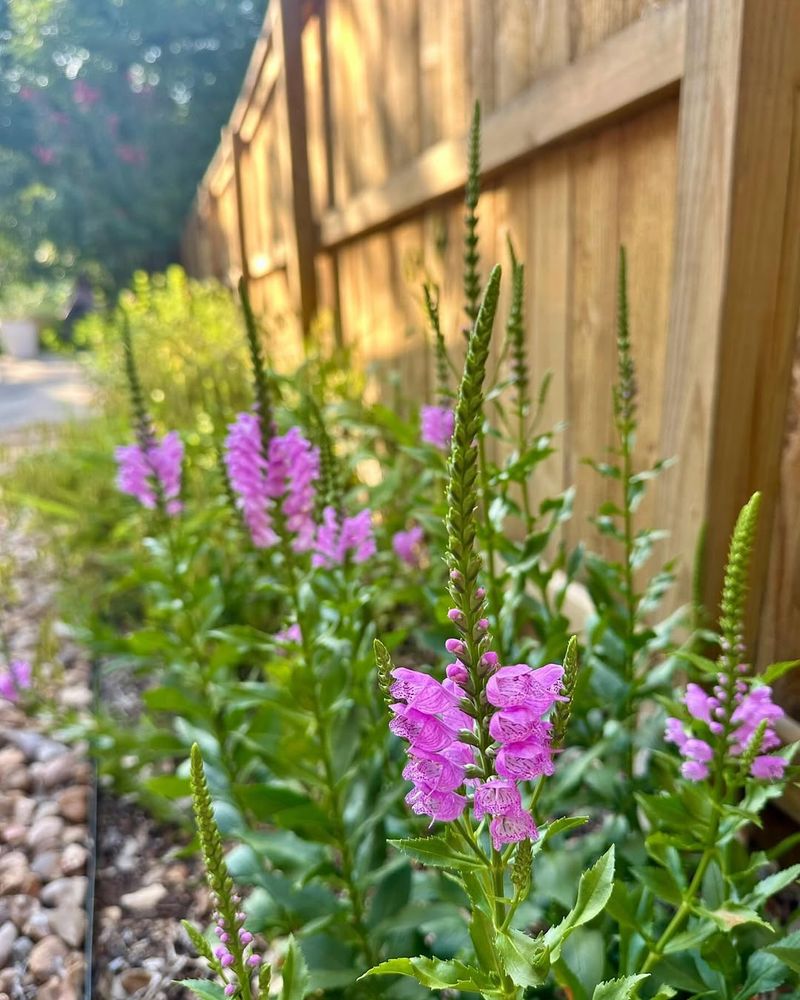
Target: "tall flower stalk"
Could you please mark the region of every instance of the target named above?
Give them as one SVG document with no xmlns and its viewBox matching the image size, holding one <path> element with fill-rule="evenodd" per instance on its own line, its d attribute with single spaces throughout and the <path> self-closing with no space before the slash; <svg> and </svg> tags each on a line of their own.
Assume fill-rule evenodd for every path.
<svg viewBox="0 0 800 1000">
<path fill-rule="evenodd" d="M 212 800 L 208 787 L 199 746 L 194 744 L 191 750 L 190 780 L 195 818 L 208 885 L 214 906 L 215 933 L 219 943 L 212 948 L 201 934 L 188 921 L 183 921 L 183 926 L 195 947 L 208 963 L 212 971 L 221 982 L 224 996 L 238 1000 L 267 1000 L 271 976 L 271 968 L 254 948 L 254 937 L 244 926 L 245 915 L 241 908 L 241 898 L 236 890 L 225 861 L 223 843 L 214 817 Z M 204 981 L 186 980 L 182 984 L 203 996 Z M 253 976 L 258 969 L 257 988 L 253 990 Z"/>
<path fill-rule="evenodd" d="M 422 671 L 394 667 L 384 645 L 375 643 L 379 682 L 393 715 L 389 728 L 408 743 L 408 763 L 402 775 L 413 784 L 405 800 L 413 811 L 445 825 L 443 835 L 395 842 L 409 856 L 450 869 L 464 886 L 473 908 L 469 927 L 478 965 L 443 963 L 421 958 L 389 960 L 369 973 L 411 975 L 424 985 L 474 991 L 493 1000 L 520 1000 L 524 987 L 543 984 L 566 936 L 584 920 L 580 902 L 563 924 L 534 940 L 511 927 L 511 921 L 531 887 L 534 849 L 541 833 L 532 815 L 542 778 L 553 773 L 554 725 L 562 740 L 568 720 L 562 688 L 565 668 L 553 663 L 535 670 L 524 664 L 503 667 L 492 643 L 485 588 L 480 583 L 482 560 L 478 544 L 479 458 L 478 438 L 483 416 L 484 381 L 500 283 L 500 267 L 493 269 L 470 338 L 456 408 L 447 485 L 447 562 L 452 605 L 447 618 L 458 635 L 446 641 L 446 649 L 454 658 L 443 682 Z M 574 642 L 570 645 L 568 685 L 573 690 L 577 667 Z M 599 862 L 605 881 L 613 869 L 612 853 Z M 526 806 L 527 783 L 540 782 Z M 600 908 L 610 891 L 609 879 Z M 547 717 L 556 705 L 553 722 Z"/>
<path fill-rule="evenodd" d="M 681 894 L 680 903 L 660 936 L 648 946 L 641 965 L 641 972 L 648 973 L 657 965 L 693 912 L 702 911 L 699 900 L 706 872 L 715 860 L 727 880 L 724 848 L 747 817 L 747 801 L 738 809 L 737 798 L 757 789 L 759 784 L 783 781 L 788 763 L 788 757 L 772 753 L 780 743 L 773 726 L 785 713 L 772 702 L 770 687 L 751 675 L 745 659 L 744 630 L 750 561 L 756 533 L 760 496 L 757 492 L 741 510 L 732 535 L 722 593 L 720 620 L 720 650 L 711 694 L 695 683 L 688 683 L 684 695 L 683 718 L 672 717 L 667 720 L 666 740 L 676 745 L 683 759 L 681 773 L 691 783 L 702 783 L 704 799 L 708 804 L 698 841 L 699 857 L 693 875 Z"/>
</svg>

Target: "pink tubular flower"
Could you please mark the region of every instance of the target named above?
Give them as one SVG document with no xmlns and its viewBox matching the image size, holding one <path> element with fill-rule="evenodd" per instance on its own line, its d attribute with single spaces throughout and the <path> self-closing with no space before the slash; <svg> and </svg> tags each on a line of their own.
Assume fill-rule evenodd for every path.
<svg viewBox="0 0 800 1000">
<path fill-rule="evenodd" d="M 337 565 L 343 565 L 350 554 L 354 563 L 359 564 L 364 563 L 376 553 L 376 547 L 372 527 L 372 513 L 368 508 L 351 517 L 341 517 L 332 506 L 327 506 L 323 512 L 323 520 L 316 533 L 312 563 L 316 567 L 332 568 Z"/>
<path fill-rule="evenodd" d="M 252 413 L 240 413 L 229 429 L 225 447 L 225 461 L 230 481 L 254 545 L 258 548 L 270 548 L 279 540 L 273 526 L 273 513 L 276 502 L 281 504 L 287 530 L 293 535 L 292 546 L 295 552 L 306 552 L 313 546 L 315 530 L 313 515 L 316 480 L 319 474 L 319 453 L 295 426 L 283 435 L 271 436 L 265 458 L 259 417 Z"/>
<path fill-rule="evenodd" d="M 450 407 L 440 406 L 422 406 L 421 411 L 421 437 L 423 442 L 430 444 L 442 451 L 447 451 L 454 429 L 454 423 L 455 419 L 454 412 Z"/>
<path fill-rule="evenodd" d="M 489 680 L 486 687 L 486 692 L 489 703 L 498 708 L 505 708 L 525 706 L 541 715 L 550 709 L 556 701 L 565 700 L 559 693 L 563 676 L 563 667 L 556 664 L 549 664 L 535 670 L 523 664 L 500 668 Z"/>
<path fill-rule="evenodd" d="M 395 667 L 390 693 L 398 701 L 392 705 L 391 731 L 409 742 L 409 761 L 402 775 L 415 785 L 406 800 L 415 812 L 429 815 L 434 820 L 447 821 L 452 816 L 460 816 L 468 800 L 464 792 L 473 787 L 473 807 L 476 821 L 491 817 L 489 830 L 495 849 L 539 835 L 532 817 L 523 807 L 520 783 L 553 773 L 554 767 L 550 740 L 552 727 L 543 717 L 561 699 L 562 666 L 553 663 L 535 670 L 523 664 L 498 668 L 496 655 L 489 652 L 482 654 L 477 670 L 488 679 L 485 689 L 488 703 L 498 708 L 489 719 L 489 734 L 498 746 L 487 755 L 494 760 L 494 774 L 476 781 L 474 767 L 487 757 L 477 758 L 472 744 L 476 735 L 476 722 L 466 709 L 471 705 L 474 679 L 467 664 L 469 655 L 465 641 L 451 637 L 446 643 L 447 650 L 459 658 L 447 667 L 447 680 L 440 682 L 424 672 Z M 453 611 L 447 617 L 464 632 L 464 615 Z"/>
<path fill-rule="evenodd" d="M 173 516 L 179 513 L 183 506 L 180 500 L 182 466 L 184 447 L 179 435 L 173 431 L 165 435 L 161 442 L 155 441 L 146 451 L 138 444 L 117 447 L 115 454 L 118 464 L 117 485 L 120 491 L 133 496 L 147 509 L 153 509 L 157 506 L 160 492 L 168 515 Z"/>
<path fill-rule="evenodd" d="M 11 702 L 17 702 L 21 693 L 30 689 L 32 682 L 32 672 L 30 664 L 26 661 L 17 659 L 10 662 L 7 671 L 0 675 L 0 697 Z"/>
<path fill-rule="evenodd" d="M 405 531 L 399 531 L 394 534 L 392 541 L 394 552 L 403 562 L 412 567 L 419 567 L 421 561 L 422 547 L 424 536 L 424 532 L 421 526 L 416 525 Z"/>
<path fill-rule="evenodd" d="M 288 645 L 299 645 L 302 641 L 302 635 L 299 623 L 293 623 L 275 633 L 273 637 L 276 642 Z"/>
<path fill-rule="evenodd" d="M 707 694 L 698 684 L 688 683 L 684 698 L 689 718 L 687 724 L 671 717 L 666 720 L 665 740 L 676 745 L 682 758 L 681 774 L 690 781 L 702 781 L 709 777 L 711 762 L 723 733 L 727 733 L 724 759 L 730 763 L 746 752 L 761 724 L 766 724 L 749 775 L 758 780 L 781 780 L 787 765 L 786 759 L 764 753 L 781 745 L 772 724 L 784 716 L 783 710 L 773 702 L 771 687 L 764 685 L 751 687 L 742 679 L 735 680 L 724 673 L 719 673 L 713 695 Z M 738 674 L 747 671 L 739 665 Z"/>
</svg>

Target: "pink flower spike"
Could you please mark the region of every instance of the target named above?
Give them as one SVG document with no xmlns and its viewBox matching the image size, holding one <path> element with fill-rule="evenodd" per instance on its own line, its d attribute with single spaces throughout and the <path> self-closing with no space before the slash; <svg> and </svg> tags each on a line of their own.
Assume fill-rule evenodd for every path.
<svg viewBox="0 0 800 1000">
<path fill-rule="evenodd" d="M 686 731 L 682 722 L 678 719 L 670 716 L 666 721 L 664 741 L 675 744 L 681 750 L 690 738 Z"/>
<path fill-rule="evenodd" d="M 424 532 L 421 526 L 416 525 L 406 531 L 399 531 L 393 535 L 392 543 L 394 552 L 403 562 L 412 567 L 420 566 L 424 537 Z"/>
<path fill-rule="evenodd" d="M 428 715 L 403 704 L 393 704 L 391 710 L 395 716 L 388 725 L 393 733 L 409 742 L 415 750 L 437 752 L 442 750 L 455 740 L 456 733 L 433 715 Z"/>
<path fill-rule="evenodd" d="M 751 776 L 760 780 L 780 780 L 784 777 L 784 773 L 787 766 L 786 759 L 778 756 L 760 755 L 755 758 L 751 767 Z"/>
<path fill-rule="evenodd" d="M 426 791 L 420 788 L 414 788 L 406 797 L 405 801 L 416 815 L 428 815 L 434 820 L 445 822 L 451 822 L 458 818 L 463 812 L 467 803 L 464 797 L 453 792 Z"/>
<path fill-rule="evenodd" d="M 534 709 L 521 706 L 495 712 L 490 720 L 489 731 L 493 739 L 501 743 L 511 743 L 522 742 L 534 737 L 541 742 L 549 739 L 550 725 L 541 721 L 541 715 Z"/>
<path fill-rule="evenodd" d="M 464 777 L 463 767 L 440 754 L 425 751 L 412 747 L 410 751 L 410 758 L 403 771 L 404 779 L 427 791 L 448 792 L 453 792 L 463 783 Z"/>
<path fill-rule="evenodd" d="M 685 703 L 688 711 L 694 718 L 707 723 L 712 722 L 712 711 L 718 707 L 718 703 L 716 699 L 709 695 L 695 683 L 689 683 L 686 688 L 685 699 Z"/>
<path fill-rule="evenodd" d="M 699 739 L 691 738 L 686 741 L 681 750 L 682 755 L 687 758 L 702 763 L 708 763 L 713 757 L 713 749 L 706 741 Z"/>
<path fill-rule="evenodd" d="M 421 417 L 421 437 L 423 442 L 430 444 L 442 451 L 448 450 L 454 427 L 455 413 L 450 407 L 436 406 L 423 406 L 420 411 Z"/>
<path fill-rule="evenodd" d="M 511 778 L 516 781 L 533 779 L 545 775 L 551 775 L 555 772 L 550 749 L 548 744 L 533 740 L 529 742 L 507 744 L 501 748 L 496 757 L 495 768 L 499 776 Z"/>
<path fill-rule="evenodd" d="M 529 813 L 520 811 L 518 814 L 498 816 L 491 821 L 490 832 L 493 844 L 496 850 L 500 850 L 504 845 L 528 839 L 535 840 L 539 838 L 538 830 L 533 819 Z"/>
<path fill-rule="evenodd" d="M 530 707 L 543 714 L 558 700 L 566 700 L 560 695 L 563 666 L 553 664 L 534 670 L 523 664 L 512 666 L 502 667 L 487 681 L 486 694 L 488 702 L 498 708 L 522 706 Z"/>
<path fill-rule="evenodd" d="M 695 760 L 686 760 L 681 766 L 681 774 L 690 781 L 701 781 L 706 779 L 709 775 L 709 769 L 706 764 Z"/>
<path fill-rule="evenodd" d="M 474 794 L 474 810 L 475 818 L 478 822 L 487 814 L 494 816 L 504 816 L 515 815 L 522 811 L 522 805 L 519 789 L 514 781 L 502 778 L 492 778 L 476 786 Z"/>
<path fill-rule="evenodd" d="M 390 690 L 393 697 L 404 701 L 410 706 L 427 715 L 434 715 L 458 705 L 458 697 L 447 691 L 439 681 L 427 674 L 417 671 L 404 668 L 396 668 L 391 672 L 394 680 Z"/>
</svg>

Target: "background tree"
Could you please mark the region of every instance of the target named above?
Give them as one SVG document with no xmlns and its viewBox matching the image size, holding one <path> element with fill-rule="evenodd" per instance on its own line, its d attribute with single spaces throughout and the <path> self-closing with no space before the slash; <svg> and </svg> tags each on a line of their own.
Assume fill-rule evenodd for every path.
<svg viewBox="0 0 800 1000">
<path fill-rule="evenodd" d="M 156 270 L 175 258 L 180 231 L 196 185 L 217 144 L 219 129 L 230 113 L 263 17 L 267 0 L 55 0 L 13 0 L 0 6 L 0 281 L 88 270 L 111 285 L 124 281 L 137 266 Z"/>
</svg>

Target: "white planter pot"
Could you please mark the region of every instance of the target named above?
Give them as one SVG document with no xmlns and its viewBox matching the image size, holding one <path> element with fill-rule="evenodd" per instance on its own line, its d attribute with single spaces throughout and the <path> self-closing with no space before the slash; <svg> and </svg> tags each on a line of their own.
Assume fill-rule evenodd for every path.
<svg viewBox="0 0 800 1000">
<path fill-rule="evenodd" d="M 37 357 L 39 347 L 38 340 L 38 325 L 36 321 L 31 319 L 3 319 L 0 323 L 0 343 L 4 352 L 8 353 L 12 357 L 20 359 L 28 359 Z"/>
</svg>

